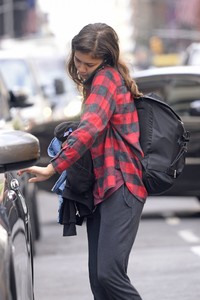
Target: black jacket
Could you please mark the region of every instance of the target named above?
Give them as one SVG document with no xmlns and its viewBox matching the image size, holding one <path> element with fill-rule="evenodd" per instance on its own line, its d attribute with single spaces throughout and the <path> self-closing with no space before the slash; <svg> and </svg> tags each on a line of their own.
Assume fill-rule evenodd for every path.
<svg viewBox="0 0 200 300">
<path fill-rule="evenodd" d="M 85 154 L 74 164 L 67 170 L 66 184 L 62 194 L 63 200 L 60 210 L 60 222 L 63 226 L 63 236 L 67 236 L 76 235 L 76 225 L 81 225 L 85 217 L 89 216 L 94 211 L 93 188 L 94 182 L 93 165 L 91 155 L 88 149 Z"/>
</svg>

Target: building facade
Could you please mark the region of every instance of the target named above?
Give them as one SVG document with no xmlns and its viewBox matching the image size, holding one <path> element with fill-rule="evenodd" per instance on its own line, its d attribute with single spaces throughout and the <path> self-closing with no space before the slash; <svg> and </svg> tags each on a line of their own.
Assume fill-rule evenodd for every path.
<svg viewBox="0 0 200 300">
<path fill-rule="evenodd" d="M 36 7 L 36 0 L 0 0 L 0 38 L 5 37 L 14 38 L 21 37 L 28 34 L 32 34 L 38 31 L 38 27 Z"/>
<path fill-rule="evenodd" d="M 165 53 L 172 52 L 176 52 L 187 46 L 194 41 L 200 41 L 200 1 L 198 0 L 132 0 L 133 10 L 133 26 L 135 30 L 134 39 L 138 45 L 152 46 L 152 51 L 164 51 Z"/>
</svg>

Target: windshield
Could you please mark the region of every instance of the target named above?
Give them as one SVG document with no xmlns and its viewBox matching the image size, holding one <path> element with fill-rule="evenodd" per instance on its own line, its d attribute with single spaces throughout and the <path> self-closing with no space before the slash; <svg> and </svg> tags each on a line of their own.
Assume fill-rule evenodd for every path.
<svg viewBox="0 0 200 300">
<path fill-rule="evenodd" d="M 4 79 L 8 89 L 13 91 L 17 91 L 24 90 L 30 95 L 35 95 L 36 93 L 36 88 L 33 77 L 29 68 L 29 67 L 26 62 L 21 59 L 1 59 L 0 62 L 0 70 Z"/>
</svg>

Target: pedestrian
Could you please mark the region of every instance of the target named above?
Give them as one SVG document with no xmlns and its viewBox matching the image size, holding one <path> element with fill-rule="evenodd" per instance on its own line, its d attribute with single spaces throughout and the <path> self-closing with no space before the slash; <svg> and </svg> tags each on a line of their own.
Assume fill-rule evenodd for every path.
<svg viewBox="0 0 200 300">
<path fill-rule="evenodd" d="M 128 68 L 120 58 L 119 42 L 117 34 L 113 28 L 103 23 L 87 24 L 72 40 L 71 53 L 68 64 L 68 72 L 78 88 L 83 94 L 83 106 L 78 128 L 70 134 L 64 147 L 51 161 L 47 167 L 39 167 L 35 166 L 24 170 L 20 170 L 19 174 L 27 172 L 35 176 L 28 181 L 35 182 L 47 180 L 56 172 L 61 173 L 73 164 L 89 149 L 92 157 L 95 180 L 93 191 L 95 209 L 93 213 L 87 220 L 86 224 L 87 228 L 89 259 L 89 274 L 91 289 L 95 300 L 137 300 L 142 299 L 136 289 L 131 283 L 127 273 L 129 255 L 135 239 L 147 193 L 142 180 L 142 169 L 141 164 L 134 152 L 138 152 L 143 155 L 139 141 L 139 131 L 138 116 L 133 99 L 141 95 L 134 80 L 130 76 Z"/>
</svg>

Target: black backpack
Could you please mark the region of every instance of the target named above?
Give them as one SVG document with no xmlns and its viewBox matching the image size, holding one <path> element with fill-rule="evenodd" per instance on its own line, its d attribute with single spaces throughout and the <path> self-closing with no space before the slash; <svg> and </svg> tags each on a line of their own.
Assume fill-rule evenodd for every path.
<svg viewBox="0 0 200 300">
<path fill-rule="evenodd" d="M 149 195 L 158 195 L 163 193 L 170 188 L 171 188 L 174 183 L 176 178 L 182 173 L 185 163 L 185 159 L 187 151 L 187 144 L 189 141 L 189 132 L 185 130 L 184 125 L 181 119 L 174 111 L 171 107 L 159 99 L 157 95 L 153 94 L 148 94 L 135 99 L 135 102 L 138 113 L 140 130 L 140 143 L 144 154 L 144 158 L 141 157 L 136 153 L 139 157 L 141 161 L 143 169 L 143 181 Z"/>
</svg>

